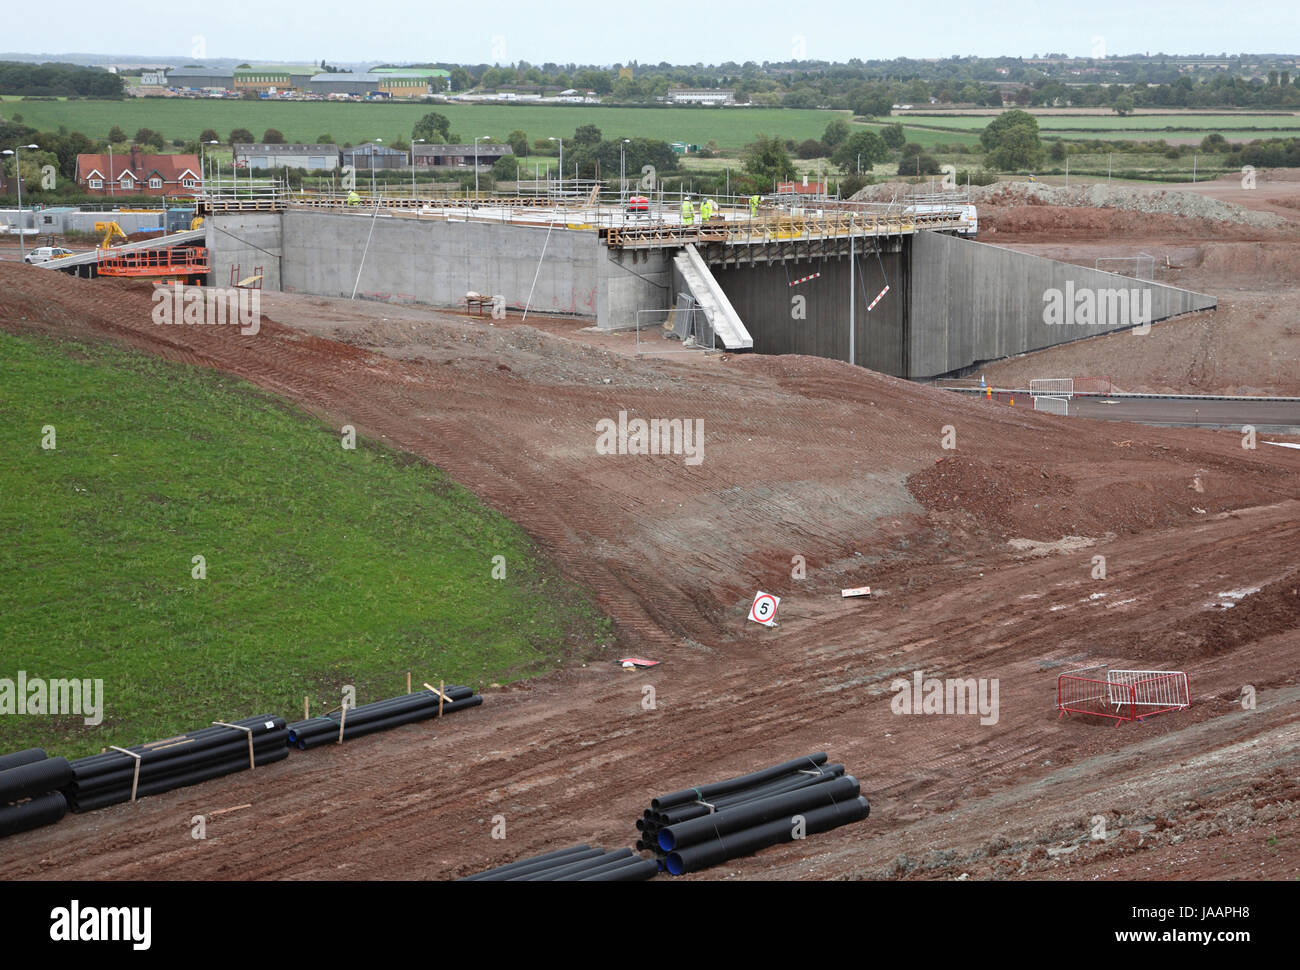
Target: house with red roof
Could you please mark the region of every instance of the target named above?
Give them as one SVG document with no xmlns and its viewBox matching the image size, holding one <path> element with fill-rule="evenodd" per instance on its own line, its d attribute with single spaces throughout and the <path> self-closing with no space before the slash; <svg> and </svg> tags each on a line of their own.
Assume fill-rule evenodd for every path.
<svg viewBox="0 0 1300 970">
<path fill-rule="evenodd" d="M 192 194 L 200 190 L 202 181 L 200 162 L 197 156 L 192 154 L 143 154 L 137 145 L 132 147 L 128 153 L 98 154 L 78 154 L 76 183 L 90 194 L 111 195 L 181 195 Z"/>
</svg>

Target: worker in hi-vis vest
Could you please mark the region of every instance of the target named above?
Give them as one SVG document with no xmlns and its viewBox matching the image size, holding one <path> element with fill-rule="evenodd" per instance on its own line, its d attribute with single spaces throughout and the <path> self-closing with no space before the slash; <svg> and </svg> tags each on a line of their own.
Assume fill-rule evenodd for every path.
<svg viewBox="0 0 1300 970">
<path fill-rule="evenodd" d="M 710 198 L 706 198 L 701 205 L 701 217 L 703 222 L 708 222 L 712 217 L 714 210 L 714 203 Z"/>
<path fill-rule="evenodd" d="M 347 199 L 347 205 L 352 206 L 358 206 L 360 202 L 360 196 L 354 190 L 349 192 Z"/>
<path fill-rule="evenodd" d="M 693 203 L 688 199 L 683 199 L 681 206 L 681 217 L 683 225 L 693 225 L 695 220 L 695 213 Z"/>
<path fill-rule="evenodd" d="M 751 217 L 755 217 L 757 214 L 759 206 L 760 198 L 757 194 L 750 196 L 749 203 Z"/>
</svg>

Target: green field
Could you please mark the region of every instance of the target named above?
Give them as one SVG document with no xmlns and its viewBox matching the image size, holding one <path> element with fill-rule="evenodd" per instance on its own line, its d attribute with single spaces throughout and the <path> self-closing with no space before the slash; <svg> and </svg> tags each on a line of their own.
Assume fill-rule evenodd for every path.
<svg viewBox="0 0 1300 970">
<path fill-rule="evenodd" d="M 606 138 L 644 137 L 703 145 L 715 139 L 721 149 L 738 150 L 760 133 L 801 140 L 820 137 L 829 121 L 849 114 L 830 110 L 667 108 L 485 104 L 463 105 L 428 105 L 389 103 L 243 101 L 230 99 L 149 98 L 118 101 L 5 102 L 5 115 L 22 114 L 23 123 L 41 130 L 56 130 L 61 125 L 94 138 L 105 138 L 115 124 L 130 135 L 143 126 L 159 131 L 168 139 L 196 139 L 204 128 L 213 128 L 224 141 L 235 127 L 247 128 L 259 139 L 267 128 L 279 129 L 289 142 L 315 142 L 320 134 L 331 134 L 337 143 L 359 144 L 377 138 L 409 137 L 416 120 L 432 110 L 448 116 L 453 131 L 467 142 L 482 134 L 501 140 L 513 130 L 524 130 L 531 139 L 570 136 L 579 125 L 595 124 Z"/>
<path fill-rule="evenodd" d="M 272 712 L 294 719 L 309 694 L 314 714 L 338 706 L 340 685 L 355 684 L 360 704 L 402 693 L 406 678 L 481 685 L 545 671 L 608 642 L 608 622 L 536 552 L 526 534 L 427 464 L 359 441 L 356 451 L 343 450 L 338 431 L 229 376 L 119 350 L 0 333 L 5 382 L 0 394 L 0 527 L 5 537 L 0 553 L 0 678 L 102 678 L 105 716 L 98 729 L 73 716 L 0 715 L 0 751 L 36 745 L 73 756 L 169 736 L 210 722 Z M 41 448 L 43 426 L 55 426 L 55 450 Z M 506 578 L 492 579 L 493 556 L 505 556 Z M 206 579 L 192 578 L 194 555 L 206 558 Z"/>
</svg>

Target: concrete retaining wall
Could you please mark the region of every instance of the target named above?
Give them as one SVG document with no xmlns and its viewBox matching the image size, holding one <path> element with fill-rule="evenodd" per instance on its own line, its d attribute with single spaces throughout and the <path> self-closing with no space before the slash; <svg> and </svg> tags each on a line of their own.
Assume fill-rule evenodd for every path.
<svg viewBox="0 0 1300 970">
<path fill-rule="evenodd" d="M 425 303 L 437 306 L 463 306 L 466 291 L 504 296 L 508 308 L 523 309 L 537 275 L 531 306 L 534 311 L 596 316 L 600 276 L 607 251 L 594 232 L 555 229 L 547 239 L 547 228 L 480 223 L 290 210 L 283 214 L 284 263 L 283 290 L 329 296 L 351 296 L 360 269 L 357 297 L 397 302 Z"/>
<path fill-rule="evenodd" d="M 278 213 L 248 213 L 210 216 L 204 220 L 205 244 L 209 251 L 210 269 L 209 281 L 212 286 L 225 287 L 231 284 L 232 267 L 238 266 L 238 277 L 242 279 L 253 275 L 260 270 L 263 275 L 262 289 L 275 291 L 281 289 L 283 253 L 282 240 L 282 215 Z"/>
<path fill-rule="evenodd" d="M 1131 324 L 1112 315 L 1103 323 L 1045 323 L 1046 295 L 1054 290 L 1062 296 L 1088 288 L 1094 291 L 1137 291 L 1139 301 L 1150 303 L 1150 322 L 1217 306 L 1214 297 L 1161 284 L 1137 280 L 933 232 L 923 232 L 911 237 L 911 309 L 908 333 L 910 361 L 907 377 L 922 379 L 958 371 L 980 362 L 1010 356 L 1125 328 Z"/>
<path fill-rule="evenodd" d="M 848 360 L 849 257 L 844 256 L 799 262 L 756 263 L 710 268 L 754 340 L 754 351 L 771 354 L 802 354 Z M 883 253 L 879 262 L 874 254 L 857 257 L 855 357 L 858 365 L 896 376 L 905 376 L 904 338 L 907 309 L 906 261 L 900 253 Z M 888 281 L 892 289 L 869 314 L 867 307 Z M 791 286 L 789 282 L 820 271 L 821 277 Z"/>
</svg>

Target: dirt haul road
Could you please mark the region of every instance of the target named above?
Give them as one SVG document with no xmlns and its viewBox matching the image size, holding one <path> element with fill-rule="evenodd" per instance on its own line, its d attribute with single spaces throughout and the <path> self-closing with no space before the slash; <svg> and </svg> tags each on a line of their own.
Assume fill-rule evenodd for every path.
<svg viewBox="0 0 1300 970">
<path fill-rule="evenodd" d="M 718 867 L 699 878 L 1234 876 L 1300 875 L 1300 688 L 1296 676 L 1300 598 L 1300 454 L 1287 449 L 1242 450 L 1239 435 L 1060 419 L 935 391 L 831 362 L 800 357 L 639 360 L 585 338 L 413 309 L 278 296 L 256 337 L 230 327 L 154 326 L 147 288 L 0 266 L 0 320 L 7 329 L 123 343 L 167 358 L 236 373 L 321 415 L 429 459 L 522 524 L 616 621 L 620 641 L 588 665 L 506 689 L 489 689 L 482 708 L 292 758 L 262 770 L 87 815 L 6 840 L 0 878 L 449 878 L 580 840 L 614 846 L 632 844 L 634 820 L 651 796 L 818 749 L 847 764 L 873 802 L 869 821 Z M 1118 727 L 1054 714 L 1055 677 L 1070 665 L 1105 663 L 1189 671 L 1192 709 Z M 597 453 L 597 422 L 627 417 L 703 420 L 703 458 Z M 995 714 L 908 715 L 893 712 L 916 671 L 929 678 L 973 678 L 999 690 Z M 783 596 L 776 630 L 744 620 L 755 589 Z M 202 843 L 190 838 L 190 816 L 246 803 L 253 807 L 216 818 Z M 609 661 L 631 652 L 665 661 L 652 671 L 625 672 Z M 880 593 L 869 601 L 840 599 L 839 588 L 866 584 Z M 495 815 L 507 818 L 507 839 L 490 837 Z M 806 578 L 791 578 L 794 556 L 806 560 Z M 1253 711 L 1240 704 L 1244 685 L 1258 697 Z M 655 710 L 643 709 L 644 687 L 655 687 Z M 946 425 L 957 435 L 954 451 L 941 447 Z M 1095 578 L 1095 556 L 1106 556 L 1106 579 Z"/>
</svg>

